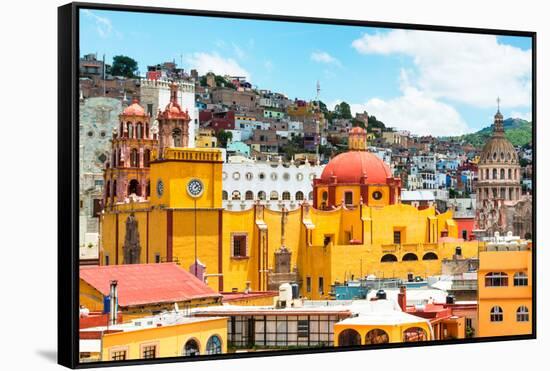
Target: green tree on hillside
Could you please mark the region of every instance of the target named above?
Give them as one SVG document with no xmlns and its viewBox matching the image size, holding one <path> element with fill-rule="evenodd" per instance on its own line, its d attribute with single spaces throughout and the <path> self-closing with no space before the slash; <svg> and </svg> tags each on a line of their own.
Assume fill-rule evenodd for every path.
<svg viewBox="0 0 550 371">
<path fill-rule="evenodd" d="M 110 69 L 110 73 L 115 76 L 121 76 L 125 77 L 130 78 L 136 77 L 136 74 L 138 69 L 138 65 L 136 61 L 130 57 L 121 55 L 113 56 L 113 63 Z"/>
<path fill-rule="evenodd" d="M 232 140 L 232 132 L 222 129 L 217 133 L 218 145 L 219 147 L 226 148 L 227 144 Z"/>
</svg>

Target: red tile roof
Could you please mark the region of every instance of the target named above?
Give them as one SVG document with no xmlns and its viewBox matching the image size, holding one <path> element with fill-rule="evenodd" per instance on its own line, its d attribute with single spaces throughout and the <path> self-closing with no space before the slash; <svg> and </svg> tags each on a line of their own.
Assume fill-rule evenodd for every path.
<svg viewBox="0 0 550 371">
<path fill-rule="evenodd" d="M 80 268 L 80 278 L 106 296 L 109 295 L 111 280 L 118 280 L 118 304 L 123 307 L 159 303 L 169 303 L 185 301 L 200 298 L 212 298 L 222 296 L 194 276 L 174 263 L 159 263 L 157 264 L 135 264 L 100 266 L 84 266 Z"/>
</svg>

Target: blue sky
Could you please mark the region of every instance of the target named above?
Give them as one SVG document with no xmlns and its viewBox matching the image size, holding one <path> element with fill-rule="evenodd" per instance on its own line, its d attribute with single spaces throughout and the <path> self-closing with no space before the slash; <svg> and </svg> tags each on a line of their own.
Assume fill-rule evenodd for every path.
<svg viewBox="0 0 550 371">
<path fill-rule="evenodd" d="M 84 10 L 80 17 L 80 54 L 97 53 L 109 62 L 114 55 L 127 55 L 137 60 L 142 73 L 148 65 L 174 60 L 186 69 L 197 68 L 201 74 L 209 71 L 247 76 L 259 88 L 282 92 L 293 98 L 314 99 L 317 80 L 321 86 L 321 99 L 330 106 L 342 100 L 350 103 L 353 111 L 367 111 L 391 126 L 418 134 L 452 135 L 473 131 L 490 124 L 496 108 L 496 97 L 501 96 L 503 115 L 529 118 L 531 114 L 530 93 L 531 74 L 530 63 L 531 39 L 521 37 L 504 37 L 396 30 L 351 26 L 342 26 L 247 20 L 91 10 Z"/>
</svg>

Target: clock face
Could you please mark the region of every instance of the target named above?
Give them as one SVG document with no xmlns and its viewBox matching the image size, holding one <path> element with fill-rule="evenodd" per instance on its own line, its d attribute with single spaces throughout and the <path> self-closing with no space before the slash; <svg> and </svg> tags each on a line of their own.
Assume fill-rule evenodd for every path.
<svg viewBox="0 0 550 371">
<path fill-rule="evenodd" d="M 202 193 L 204 189 L 203 183 L 198 179 L 193 179 L 191 180 L 190 180 L 187 186 L 187 191 L 190 196 L 195 198 L 199 197 Z"/>
<path fill-rule="evenodd" d="M 157 182 L 157 194 L 159 198 L 162 197 L 164 190 L 164 184 L 162 180 L 160 178 Z"/>
</svg>

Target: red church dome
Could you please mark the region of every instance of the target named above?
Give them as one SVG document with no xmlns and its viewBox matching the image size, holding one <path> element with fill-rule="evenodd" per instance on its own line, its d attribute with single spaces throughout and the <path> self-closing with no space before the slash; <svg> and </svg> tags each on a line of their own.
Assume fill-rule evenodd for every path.
<svg viewBox="0 0 550 371">
<path fill-rule="evenodd" d="M 359 184 L 362 176 L 367 175 L 367 184 L 386 184 L 386 179 L 393 176 L 388 165 L 376 155 L 366 151 L 350 151 L 338 155 L 331 160 L 326 166 L 323 171 L 320 178 L 322 183 L 331 183 L 331 176 L 336 176 L 337 183 L 348 183 Z"/>
<path fill-rule="evenodd" d="M 131 105 L 124 109 L 123 114 L 123 115 L 132 116 L 146 116 L 146 114 L 144 108 L 140 106 L 137 100 L 138 99 L 134 99 Z"/>
</svg>

